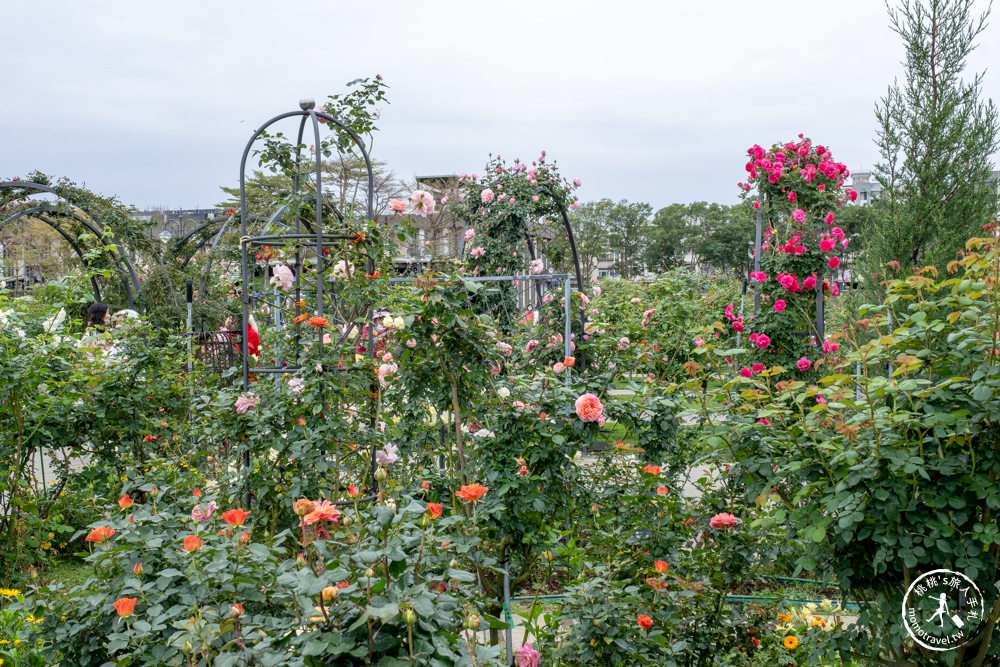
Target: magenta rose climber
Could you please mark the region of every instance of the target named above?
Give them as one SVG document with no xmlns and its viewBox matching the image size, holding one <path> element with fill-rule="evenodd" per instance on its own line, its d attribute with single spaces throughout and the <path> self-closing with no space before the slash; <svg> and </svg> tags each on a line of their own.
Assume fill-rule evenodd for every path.
<svg viewBox="0 0 1000 667">
<path fill-rule="evenodd" d="M 807 371 L 811 367 L 811 363 L 808 358 L 803 357 L 798 360 L 796 364 L 797 368 L 801 371 Z"/>
<path fill-rule="evenodd" d="M 576 412 L 582 421 L 587 422 L 600 422 L 603 416 L 603 406 L 599 398 L 595 395 L 589 392 L 582 395 L 576 400 L 575 405 Z"/>
<path fill-rule="evenodd" d="M 728 513 L 723 512 L 716 515 L 711 519 L 709 524 L 711 528 L 719 530 L 726 530 L 737 525 L 738 519 L 734 516 Z"/>
<path fill-rule="evenodd" d="M 767 348 L 771 342 L 769 337 L 765 334 L 761 334 L 756 338 L 755 343 L 758 348 L 763 349 Z"/>
</svg>

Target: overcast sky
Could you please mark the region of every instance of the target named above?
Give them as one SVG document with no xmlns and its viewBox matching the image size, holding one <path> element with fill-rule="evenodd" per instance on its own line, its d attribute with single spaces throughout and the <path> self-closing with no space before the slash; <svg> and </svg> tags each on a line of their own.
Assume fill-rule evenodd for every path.
<svg viewBox="0 0 1000 667">
<path fill-rule="evenodd" d="M 181 0 L 138 2 L 36 0 L 31 3 L 4 2 L 0 56 L 5 67 L 0 91 L 0 177 L 8 178 L 36 170 L 86 183 L 92 190 L 140 207 L 203 208 L 221 201 L 219 186 L 237 184 L 241 150 L 255 128 L 271 116 L 294 109 L 303 94 L 322 100 L 354 78 L 381 74 L 390 87 L 373 153 L 401 176 L 481 171 L 489 153 L 532 159 L 544 148 L 566 176 L 582 178 L 581 199 L 611 198 L 650 202 L 654 207 L 701 200 L 735 203 L 747 146 L 786 140 L 803 133 L 828 147 L 852 169 L 869 168 L 876 161 L 874 104 L 902 69 L 903 49 L 880 0 L 842 0 L 836 3 L 797 0 L 619 1 L 381 2 Z M 990 25 L 970 61 L 970 72 L 1000 64 L 1000 26 Z M 986 75 L 985 94 L 1000 102 L 1000 70 Z"/>
</svg>

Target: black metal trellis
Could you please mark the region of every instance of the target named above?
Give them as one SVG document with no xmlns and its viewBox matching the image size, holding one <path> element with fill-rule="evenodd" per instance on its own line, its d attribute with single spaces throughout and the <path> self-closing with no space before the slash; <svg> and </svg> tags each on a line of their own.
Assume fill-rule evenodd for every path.
<svg viewBox="0 0 1000 667">
<path fill-rule="evenodd" d="M 290 244 L 296 246 L 294 279 L 295 303 L 301 302 L 302 288 L 299 276 L 304 265 L 300 241 L 314 241 L 312 249 L 316 257 L 316 307 L 318 318 L 324 315 L 325 250 L 346 240 L 357 240 L 352 235 L 325 231 L 323 223 L 324 204 L 323 199 L 322 158 L 319 119 L 323 119 L 339 132 L 346 133 L 364 158 L 368 178 L 367 219 L 374 218 L 374 177 L 370 158 L 363 142 L 356 132 L 332 115 L 316 111 L 314 98 L 306 97 L 299 102 L 300 110 L 277 115 L 262 124 L 248 141 L 242 155 L 240 168 L 241 302 L 241 340 L 248 340 L 250 305 L 250 246 Z M 298 195 L 300 188 L 300 168 L 302 164 L 302 142 L 307 123 L 311 125 L 315 142 L 315 224 L 311 225 L 299 215 L 295 215 L 294 231 L 282 234 L 267 234 L 247 236 L 247 224 L 250 219 L 246 214 L 246 164 L 254 143 L 268 128 L 282 120 L 300 117 L 295 156 L 296 171 L 293 180 L 293 194 Z M 374 441 L 370 452 L 371 492 L 358 502 L 375 500 L 377 491 L 376 470 L 376 449 Z M 243 391 L 250 390 L 250 369 L 249 344 L 241 346 Z M 368 327 L 368 356 L 373 359 L 375 352 L 373 308 L 368 307 L 363 314 Z M 245 449 L 243 459 L 246 477 L 246 508 L 250 508 L 252 501 L 249 478 L 251 467 L 250 451 Z M 298 367 L 278 365 L 270 367 L 254 367 L 253 373 L 287 374 L 297 371 Z M 346 326 L 343 341 L 356 327 L 360 333 L 364 325 L 354 322 Z M 317 328 L 316 345 L 323 349 L 323 331 Z M 362 367 L 330 368 L 333 372 L 352 372 Z M 372 410 L 369 432 L 375 433 L 376 419 Z M 369 256 L 367 274 L 374 274 L 374 262 Z M 333 212 L 339 223 L 343 221 L 343 215 L 333 207 Z M 279 210 L 268 221 L 275 222 L 283 211 Z M 356 501 L 339 501 L 335 505 L 352 504 Z M 224 231 L 223 226 L 213 244 L 213 248 Z M 300 308 L 297 304 L 294 311 L 299 315 Z M 300 330 L 296 323 L 296 341 Z M 303 233 L 303 225 L 311 233 Z"/>
<path fill-rule="evenodd" d="M 142 297 L 142 287 L 138 275 L 122 245 L 111 231 L 91 212 L 75 204 L 71 204 L 85 213 L 90 219 L 84 217 L 73 211 L 63 211 L 57 206 L 47 203 L 41 203 L 37 206 L 19 210 L 12 215 L 0 221 L 0 230 L 21 217 L 33 217 L 40 220 L 52 228 L 64 238 L 85 265 L 89 263 L 79 243 L 79 238 L 74 236 L 64 229 L 55 218 L 67 218 L 84 227 L 102 241 L 107 247 L 108 255 L 121 276 L 129 308 L 136 309 L 135 296 Z M 28 196 L 36 194 L 51 194 L 68 203 L 70 203 L 51 186 L 27 181 L 1 181 L 0 189 L 16 189 L 25 190 Z M 96 302 L 101 300 L 100 290 L 96 280 L 92 276 L 91 281 Z"/>
<path fill-rule="evenodd" d="M 568 217 L 568 213 L 560 200 L 548 190 L 544 188 L 539 191 L 550 197 L 559 209 L 561 220 L 568 237 L 573 260 L 574 268 L 578 291 L 584 292 L 584 283 L 574 234 Z M 522 227 L 531 262 L 539 259 L 533 236 L 522 220 Z M 465 237 L 464 232 L 470 228 L 470 222 L 465 219 L 463 233 L 460 237 L 457 252 L 457 258 L 461 260 L 464 256 L 465 244 Z M 543 294 L 541 282 L 533 281 L 535 289 L 536 308 L 540 310 L 543 305 Z M 580 371 L 586 370 L 586 355 L 581 348 L 579 356 Z M 586 316 L 581 314 L 580 327 L 581 335 L 586 329 Z M 571 294 L 567 293 L 566 298 L 568 303 Z M 503 281 L 509 277 L 498 277 Z"/>
</svg>

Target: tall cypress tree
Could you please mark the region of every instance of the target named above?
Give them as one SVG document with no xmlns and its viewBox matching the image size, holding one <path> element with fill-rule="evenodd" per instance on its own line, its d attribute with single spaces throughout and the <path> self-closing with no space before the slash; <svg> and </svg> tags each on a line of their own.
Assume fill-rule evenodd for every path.
<svg viewBox="0 0 1000 667">
<path fill-rule="evenodd" d="M 869 273 L 881 274 L 884 263 L 896 259 L 904 270 L 932 264 L 942 270 L 963 246 L 967 238 L 982 233 L 982 226 L 997 215 L 996 183 L 991 181 L 991 155 L 998 150 L 998 115 L 992 100 L 980 100 L 983 73 L 976 73 L 970 81 L 962 78 L 968 56 L 976 47 L 975 41 L 986 27 L 990 8 L 977 17 L 972 12 L 973 0 L 904 0 L 896 10 L 889 10 L 891 27 L 905 42 L 905 82 L 895 81 L 875 108 L 879 126 L 877 142 L 881 156 L 874 173 L 883 190 L 864 237 Z"/>
</svg>

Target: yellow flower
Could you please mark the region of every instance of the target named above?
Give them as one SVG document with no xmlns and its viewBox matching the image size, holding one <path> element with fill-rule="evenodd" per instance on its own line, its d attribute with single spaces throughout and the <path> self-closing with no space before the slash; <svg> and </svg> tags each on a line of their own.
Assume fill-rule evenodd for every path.
<svg viewBox="0 0 1000 667">
<path fill-rule="evenodd" d="M 799 643 L 795 636 L 786 636 L 783 641 L 783 645 L 786 649 L 791 650 L 796 649 Z"/>
<path fill-rule="evenodd" d="M 4 589 L 0 588 L 0 596 L 9 597 L 16 597 L 21 595 L 21 591 L 14 589 Z"/>
</svg>

